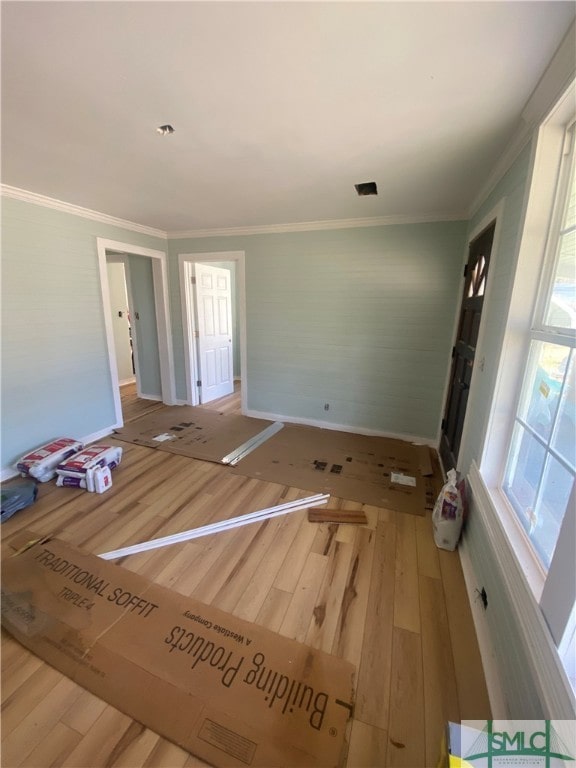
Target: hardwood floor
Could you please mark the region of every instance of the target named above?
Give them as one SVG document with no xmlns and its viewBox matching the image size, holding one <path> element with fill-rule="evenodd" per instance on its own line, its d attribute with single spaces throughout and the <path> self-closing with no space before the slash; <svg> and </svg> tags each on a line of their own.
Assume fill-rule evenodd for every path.
<svg viewBox="0 0 576 768">
<path fill-rule="evenodd" d="M 458 554 L 437 550 L 433 542 L 430 515 L 420 517 L 332 498 L 329 506 L 366 512 L 368 526 L 308 523 L 304 511 L 197 540 L 124 558 L 122 565 L 168 587 L 353 662 L 357 668 L 356 708 L 351 726 L 347 765 L 354 768 L 397 766 L 416 768 L 436 765 L 445 721 L 490 717 L 487 694 Z M 4 543 L 26 527 L 40 534 L 52 534 L 90 552 L 97 553 L 242 514 L 308 495 L 307 491 L 231 474 L 228 468 L 109 439 L 124 448 L 123 462 L 113 473 L 113 487 L 105 495 L 41 484 L 37 502 L 2 525 Z M 2 635 L 2 766 L 94 768 L 117 766 L 178 768 L 205 764 L 96 698 L 25 650 L 3 630 Z M 149 410 L 151 401 L 137 403 L 127 391 L 122 393 L 126 422 Z M 239 391 L 210 407 L 240 413 Z"/>
</svg>

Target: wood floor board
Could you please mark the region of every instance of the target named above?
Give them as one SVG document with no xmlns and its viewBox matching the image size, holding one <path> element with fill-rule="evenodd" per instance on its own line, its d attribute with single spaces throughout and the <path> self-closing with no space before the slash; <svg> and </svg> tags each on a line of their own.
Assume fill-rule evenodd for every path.
<svg viewBox="0 0 576 768">
<path fill-rule="evenodd" d="M 52 729 L 30 753 L 26 755 L 25 761 L 19 764 L 27 768 L 43 768 L 48 765 L 53 766 L 60 766 L 73 749 L 77 746 L 82 737 L 78 732 L 68 727 L 59 721 Z M 7 762 L 3 762 L 4 768 L 10 768 Z"/>
<path fill-rule="evenodd" d="M 27 680 L 42 666 L 42 661 L 37 657 L 31 654 L 26 655 L 23 659 L 21 652 L 12 664 L 5 664 L 3 659 L 1 676 L 2 684 L 2 696 L 4 701 L 19 689 L 20 686 L 26 684 Z"/>
<path fill-rule="evenodd" d="M 282 526 L 282 521 L 278 518 L 274 518 L 252 525 L 257 530 L 249 545 L 227 576 L 225 581 L 212 601 L 212 605 L 224 611 L 234 614 L 236 606 L 245 593 L 249 585 L 258 579 L 261 564 L 265 554 L 276 537 Z"/>
<path fill-rule="evenodd" d="M 18 689 L 2 701 L 2 737 L 3 741 L 19 726 L 22 721 L 38 703 L 44 699 L 62 680 L 62 674 L 45 664 L 31 674 Z"/>
<path fill-rule="evenodd" d="M 451 552 L 439 549 L 439 558 L 442 576 L 442 581 L 451 638 L 461 719 L 487 719 L 491 717 L 490 706 L 480 654 L 461 566 L 457 551 Z"/>
<path fill-rule="evenodd" d="M 393 630 L 391 699 L 389 722 L 386 766 L 413 768 L 417 766 L 425 766 L 425 718 L 423 691 L 421 639 L 419 634 L 395 626 Z"/>
<path fill-rule="evenodd" d="M 287 611 L 279 630 L 280 634 L 303 643 L 306 637 L 311 618 L 328 563 L 328 557 L 310 551 L 295 588 Z"/>
<path fill-rule="evenodd" d="M 354 664 L 359 668 L 361 660 L 367 609 L 371 585 L 372 566 L 376 541 L 375 533 L 366 527 L 360 527 L 354 542 L 350 566 L 347 576 L 346 587 L 343 595 L 338 624 L 332 648 L 332 653 L 346 659 Z"/>
<path fill-rule="evenodd" d="M 439 757 L 439 747 L 447 721 L 458 721 L 460 710 L 448 620 L 441 581 L 428 576 L 420 576 L 421 635 L 422 645 L 424 703 L 425 711 L 425 727 L 426 765 L 435 768 Z"/>
<path fill-rule="evenodd" d="M 134 738 L 138 732 L 144 729 L 142 725 L 134 721 L 111 706 L 107 706 L 91 728 L 81 739 L 77 745 L 62 763 L 62 768 L 78 768 L 82 766 L 110 766 L 118 751 L 118 747 L 126 743 L 127 734 L 133 734 Z"/>
<path fill-rule="evenodd" d="M 433 539 L 433 532 L 431 516 L 417 518 L 415 525 L 416 529 L 417 556 L 418 570 L 418 574 L 438 579 L 441 579 L 441 574 L 438 554 L 438 550 Z"/>
<path fill-rule="evenodd" d="M 256 618 L 256 623 L 272 631 L 279 632 L 285 617 L 292 598 L 292 593 L 280 590 L 276 588 L 272 587 L 268 593 L 260 609 Z"/>
<path fill-rule="evenodd" d="M 416 633 L 420 631 L 418 567 L 415 516 L 399 515 L 397 527 L 397 545 L 394 612 L 394 626 Z"/>
<path fill-rule="evenodd" d="M 142 768 L 185 768 L 190 758 L 189 753 L 163 738 L 160 738 L 157 744 L 145 761 L 142 765 Z M 198 762 L 191 765 L 205 766 L 208 765 L 197 758 L 192 758 Z"/>
<path fill-rule="evenodd" d="M 390 700 L 390 690 L 392 667 L 392 635 L 394 611 L 395 572 L 396 552 L 396 524 L 379 522 L 375 534 L 375 543 L 370 582 L 371 586 L 368 598 L 362 653 L 358 673 L 355 716 L 365 723 L 385 731 L 388 727 Z"/>
<path fill-rule="evenodd" d="M 351 734 L 347 762 L 348 768 L 377 768 L 384 765 L 387 748 L 388 736 L 386 731 L 371 725 L 367 724 L 360 720 L 355 718 L 352 723 Z"/>
<path fill-rule="evenodd" d="M 245 586 L 241 595 L 234 608 L 233 613 L 240 618 L 250 621 L 256 620 L 269 593 L 280 568 L 289 550 L 293 543 L 299 528 L 302 524 L 303 512 L 296 512 L 277 519 L 280 521 L 273 540 L 269 544 L 257 568 L 257 578 L 253 578 Z"/>
<path fill-rule="evenodd" d="M 320 587 L 307 633 L 305 639 L 306 644 L 330 654 L 340 620 L 340 616 L 344 606 L 344 598 L 355 549 L 353 540 L 347 543 L 336 542 L 327 555 L 328 561 L 326 565 L 324 578 Z"/>
<path fill-rule="evenodd" d="M 200 598 L 257 624 L 351 661 L 357 668 L 355 719 L 348 724 L 349 747 L 346 768 L 403 766 L 417 768 L 435 764 L 438 735 L 446 719 L 485 718 L 490 714 L 482 667 L 458 554 L 437 550 L 433 541 L 430 514 L 420 517 L 333 497 L 326 506 L 367 513 L 367 525 L 308 523 L 305 511 L 118 559 L 117 564 L 182 594 Z M 101 441 L 123 446 L 123 461 L 113 473 L 113 487 L 103 495 L 43 483 L 36 503 L 2 524 L 3 556 L 12 555 L 11 543 L 26 542 L 30 534 L 55 535 L 94 554 L 190 529 L 310 495 L 309 491 L 232 474 L 229 468 L 110 439 Z M 23 648 L 3 630 L 2 635 L 2 768 L 144 768 L 204 768 L 204 763 L 76 685 Z M 156 402 L 140 401 L 123 388 L 122 397 L 126 423 L 163 406 Z M 239 387 L 232 396 L 209 405 L 220 412 L 241 413 Z"/>
<path fill-rule="evenodd" d="M 61 720 L 64 724 L 78 733 L 84 736 L 89 731 L 105 710 L 109 705 L 105 702 L 87 690 L 83 690 L 81 694 L 71 707 L 65 712 Z"/>
<path fill-rule="evenodd" d="M 136 722 L 132 722 L 119 741 L 115 746 L 113 751 L 108 760 L 108 765 L 112 768 L 131 768 L 135 765 L 141 765 L 151 754 L 155 748 L 160 738 L 157 734 L 147 728 Z"/>
<path fill-rule="evenodd" d="M 274 583 L 274 587 L 283 591 L 292 593 L 295 589 L 317 534 L 316 528 L 311 524 L 302 515 L 301 520 L 301 525 L 296 535 L 292 545 L 283 562 Z"/>
<path fill-rule="evenodd" d="M 60 720 L 62 716 L 80 695 L 82 691 L 72 680 L 60 675 L 60 679 L 43 696 L 38 698 L 37 703 L 32 708 L 2 739 L 2 766 L 27 766 L 27 758 L 34 748 L 41 744 Z"/>
</svg>

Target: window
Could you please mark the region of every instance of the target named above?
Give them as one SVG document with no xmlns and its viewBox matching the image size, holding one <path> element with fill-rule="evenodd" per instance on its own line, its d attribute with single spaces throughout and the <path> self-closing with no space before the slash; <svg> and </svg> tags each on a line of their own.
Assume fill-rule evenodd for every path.
<svg viewBox="0 0 576 768">
<path fill-rule="evenodd" d="M 528 358 L 502 485 L 502 490 L 511 504 L 546 573 L 550 568 L 563 520 L 571 500 L 576 474 L 576 347 L 576 193 L 574 163 L 574 125 L 566 131 L 547 243 L 545 263 L 533 324 L 529 336 Z"/>
</svg>

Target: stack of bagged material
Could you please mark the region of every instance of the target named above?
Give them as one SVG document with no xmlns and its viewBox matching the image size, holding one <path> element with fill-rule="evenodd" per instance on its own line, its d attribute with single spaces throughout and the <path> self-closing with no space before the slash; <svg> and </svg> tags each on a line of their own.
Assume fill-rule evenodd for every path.
<svg viewBox="0 0 576 768">
<path fill-rule="evenodd" d="M 60 437 L 46 444 L 23 456 L 16 465 L 19 472 L 24 476 L 28 475 L 41 482 L 47 482 L 56 476 L 56 467 L 62 462 L 84 448 L 83 443 L 72 438 Z"/>
<path fill-rule="evenodd" d="M 18 511 L 30 505 L 36 500 L 38 492 L 37 482 L 35 480 L 25 479 L 0 490 L 1 504 L 0 522 L 3 522 L 9 518 Z"/>
<path fill-rule="evenodd" d="M 102 493 L 112 486 L 111 470 L 120 464 L 122 456 L 122 448 L 114 446 L 95 444 L 59 463 L 56 469 L 58 486 L 64 486 L 84 488 L 90 492 Z"/>
</svg>

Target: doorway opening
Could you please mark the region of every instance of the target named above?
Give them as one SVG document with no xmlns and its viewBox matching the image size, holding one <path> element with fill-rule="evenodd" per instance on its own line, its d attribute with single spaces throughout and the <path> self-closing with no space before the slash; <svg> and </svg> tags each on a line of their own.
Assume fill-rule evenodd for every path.
<svg viewBox="0 0 576 768">
<path fill-rule="evenodd" d="M 211 252 L 211 253 L 179 254 L 179 270 L 181 293 L 186 388 L 188 404 L 197 406 L 220 402 L 220 398 L 231 396 L 240 389 L 240 411 L 245 414 L 247 405 L 246 364 L 245 279 L 244 252 Z"/>
<path fill-rule="evenodd" d="M 175 404 L 174 372 L 168 302 L 166 253 L 125 243 L 97 238 L 97 246 L 109 365 L 114 402 L 115 420 L 114 429 L 124 424 L 120 386 L 135 387 L 139 399 L 150 400 L 170 405 Z M 133 382 L 129 382 L 125 333 L 129 333 L 129 341 L 133 364 Z M 122 272 L 125 282 L 124 295 L 121 285 Z"/>
</svg>

